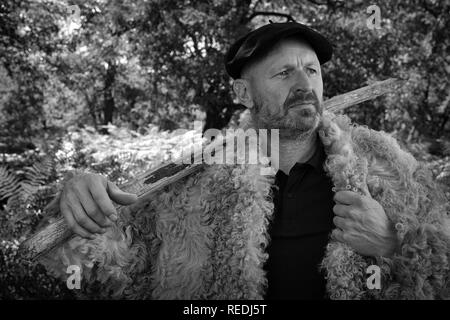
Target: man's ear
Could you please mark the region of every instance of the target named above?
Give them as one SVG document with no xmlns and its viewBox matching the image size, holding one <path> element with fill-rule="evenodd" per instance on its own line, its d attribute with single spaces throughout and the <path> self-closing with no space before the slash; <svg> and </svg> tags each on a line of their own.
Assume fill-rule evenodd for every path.
<svg viewBox="0 0 450 320">
<path fill-rule="evenodd" d="M 235 79 L 233 83 L 233 90 L 235 93 L 240 103 L 250 109 L 253 107 L 253 101 L 248 80 L 244 79 Z"/>
</svg>

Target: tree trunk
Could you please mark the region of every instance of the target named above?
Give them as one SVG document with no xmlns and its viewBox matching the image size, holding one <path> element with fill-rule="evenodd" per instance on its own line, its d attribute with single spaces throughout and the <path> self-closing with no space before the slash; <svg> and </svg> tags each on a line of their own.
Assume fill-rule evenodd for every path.
<svg viewBox="0 0 450 320">
<path fill-rule="evenodd" d="M 206 114 L 205 125 L 204 124 L 203 132 L 211 128 L 220 130 L 228 125 L 234 112 L 240 108 L 240 105 L 236 105 L 232 104 L 226 105 L 212 105 L 206 106 L 205 110 Z M 224 110 L 225 108 L 225 112 L 221 112 Z"/>
<path fill-rule="evenodd" d="M 116 72 L 116 67 L 112 61 L 108 61 L 108 65 L 105 77 L 104 84 L 104 95 L 103 118 L 103 126 L 113 122 L 113 116 L 115 108 L 115 103 L 113 95 L 113 88 L 115 80 Z"/>
</svg>

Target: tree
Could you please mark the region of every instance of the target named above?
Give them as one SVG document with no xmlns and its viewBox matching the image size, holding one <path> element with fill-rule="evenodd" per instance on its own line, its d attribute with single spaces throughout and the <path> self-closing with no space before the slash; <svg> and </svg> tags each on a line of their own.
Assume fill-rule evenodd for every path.
<svg viewBox="0 0 450 320">
<path fill-rule="evenodd" d="M 3 150 L 9 152 L 22 150 L 28 146 L 32 146 L 32 139 L 39 130 L 46 127 L 46 121 L 43 115 L 43 92 L 47 78 L 45 67 L 42 63 L 42 58 L 56 51 L 58 42 L 55 37 L 59 29 L 58 22 L 62 13 L 61 9 L 56 5 L 50 4 L 46 10 L 35 2 L 28 0 L 15 1 L 7 0 L 0 3 L 0 74 L 3 80 L 0 87 L 2 98 L 0 102 L 0 144 L 4 145 Z"/>
<path fill-rule="evenodd" d="M 450 129 L 449 84 L 450 59 L 447 52 L 449 35 L 448 1 L 416 0 L 406 3 L 397 0 L 386 4 L 379 4 L 381 11 L 381 30 L 367 28 L 367 9 L 372 3 L 367 0 L 348 2 L 333 0 L 313 0 L 300 2 L 289 0 L 268 1 L 264 0 L 227 1 L 223 0 L 158 0 L 144 1 L 120 0 L 104 1 L 94 0 L 70 2 L 80 8 L 80 22 L 76 28 L 67 25 L 67 1 L 35 2 L 30 1 L 6 1 L 2 3 L 2 60 L 0 71 L 8 80 L 0 84 L 6 94 L 1 102 L 3 133 L 20 131 L 19 136 L 30 137 L 39 130 L 56 124 L 61 127 L 89 124 L 96 126 L 112 123 L 136 129 L 144 128 L 150 122 L 166 129 L 190 126 L 200 109 L 207 115 L 204 129 L 227 126 L 232 114 L 244 108 L 234 102 L 229 78 L 223 67 L 224 54 L 232 42 L 250 30 L 270 21 L 284 21 L 292 19 L 310 25 L 327 35 L 335 45 L 334 59 L 324 66 L 325 93 L 328 97 L 363 86 L 369 82 L 395 76 L 409 79 L 407 84 L 398 95 L 369 102 L 348 111 L 355 121 L 379 129 L 397 132 L 407 139 L 423 135 L 433 138 L 448 135 Z"/>
</svg>

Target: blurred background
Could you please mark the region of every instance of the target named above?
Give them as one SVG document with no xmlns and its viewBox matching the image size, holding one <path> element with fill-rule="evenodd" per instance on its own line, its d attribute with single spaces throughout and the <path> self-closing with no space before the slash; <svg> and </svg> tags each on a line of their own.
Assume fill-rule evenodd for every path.
<svg viewBox="0 0 450 320">
<path fill-rule="evenodd" d="M 420 160 L 428 164 L 433 174 L 450 196 L 450 35 L 450 1 L 424 0 L 400 1 L 274 0 L 198 0 L 2 0 L 0 4 L 0 299 L 69 299 L 75 296 L 65 285 L 46 273 L 42 266 L 22 260 L 17 253 L 18 244 L 38 229 L 45 217 L 44 208 L 58 190 L 58 186 L 67 171 L 78 169 L 101 173 L 118 183 L 173 157 L 190 142 L 194 120 L 204 121 L 203 130 L 236 124 L 243 107 L 235 103 L 228 78 L 223 66 L 223 57 L 230 44 L 250 30 L 272 21 L 283 22 L 290 19 L 310 25 L 326 35 L 334 44 L 334 58 L 323 67 L 325 99 L 394 76 L 408 81 L 398 92 L 344 110 L 354 122 L 391 133 Z M 379 9 L 379 22 L 374 16 L 373 5 Z"/>
</svg>

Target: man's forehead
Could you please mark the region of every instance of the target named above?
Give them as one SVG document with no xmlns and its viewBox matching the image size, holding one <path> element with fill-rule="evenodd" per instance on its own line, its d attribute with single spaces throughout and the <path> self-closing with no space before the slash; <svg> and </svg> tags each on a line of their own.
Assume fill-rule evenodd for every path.
<svg viewBox="0 0 450 320">
<path fill-rule="evenodd" d="M 313 48 L 305 41 L 301 39 L 295 39 L 292 38 L 288 39 L 283 39 L 278 42 L 268 53 L 262 61 L 262 62 L 266 62 L 271 64 L 279 62 L 282 62 L 278 59 L 300 59 L 304 63 L 316 63 L 320 65 L 318 58 Z"/>
<path fill-rule="evenodd" d="M 249 63 L 243 68 L 242 75 L 245 77 L 252 77 L 252 78 L 258 74 L 270 72 L 272 68 L 280 67 L 281 65 L 289 63 L 289 62 L 294 63 L 294 59 L 300 59 L 303 64 L 315 64 L 320 66 L 319 60 L 314 50 L 310 44 L 301 38 L 295 37 L 291 37 L 282 39 L 272 46 L 269 50 L 254 61 Z"/>
</svg>

